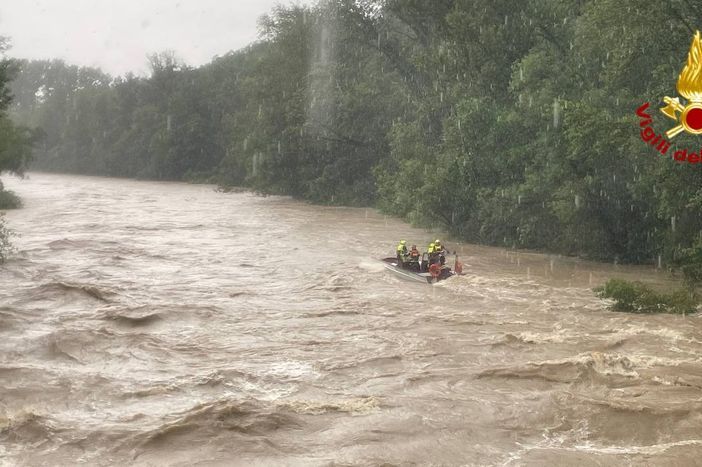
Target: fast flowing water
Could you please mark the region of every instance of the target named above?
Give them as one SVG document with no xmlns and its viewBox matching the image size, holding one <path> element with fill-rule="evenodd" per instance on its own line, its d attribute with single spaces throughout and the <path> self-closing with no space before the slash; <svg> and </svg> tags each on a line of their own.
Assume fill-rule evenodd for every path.
<svg viewBox="0 0 702 467">
<path fill-rule="evenodd" d="M 702 335 L 699 317 L 642 316 L 610 312 L 590 288 L 613 276 L 663 283 L 667 275 L 652 268 L 617 267 L 543 255 L 449 243 L 464 260 L 466 275 L 432 286 L 400 280 L 373 259 L 391 253 L 400 237 L 424 247 L 434 235 L 365 209 L 315 207 L 284 198 L 215 192 L 214 187 L 55 175 L 34 174 L 26 180 L 6 179 L 6 186 L 23 197 L 26 207 L 7 214 L 8 225 L 22 236 L 14 239 L 19 252 L 0 269 L 0 465 L 375 465 L 379 464 L 492 465 L 683 465 L 696 463 L 702 450 Z"/>
</svg>

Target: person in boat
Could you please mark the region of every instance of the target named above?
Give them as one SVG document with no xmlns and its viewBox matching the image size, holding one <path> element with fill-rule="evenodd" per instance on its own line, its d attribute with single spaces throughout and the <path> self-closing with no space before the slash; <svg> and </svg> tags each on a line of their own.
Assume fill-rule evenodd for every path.
<svg viewBox="0 0 702 467">
<path fill-rule="evenodd" d="M 397 254 L 397 259 L 400 266 L 404 267 L 404 263 L 405 263 L 407 258 L 408 252 L 406 245 L 406 241 L 405 240 L 401 240 L 398 245 L 396 250 Z"/>
<path fill-rule="evenodd" d="M 430 243 L 427 252 L 429 261 L 428 262 L 430 267 L 433 263 L 434 264 L 439 262 L 439 253 L 437 250 L 436 244 L 437 243 L 434 242 Z"/>
<path fill-rule="evenodd" d="M 416 270 L 420 270 L 420 253 L 417 248 L 416 245 L 412 245 L 408 255 L 408 260 L 407 265 L 409 269 Z"/>
<path fill-rule="evenodd" d="M 434 251 L 438 258 L 438 260 L 442 266 L 445 265 L 446 260 L 445 255 L 446 257 L 446 250 L 441 243 L 440 239 L 436 239 L 434 243 Z"/>
</svg>

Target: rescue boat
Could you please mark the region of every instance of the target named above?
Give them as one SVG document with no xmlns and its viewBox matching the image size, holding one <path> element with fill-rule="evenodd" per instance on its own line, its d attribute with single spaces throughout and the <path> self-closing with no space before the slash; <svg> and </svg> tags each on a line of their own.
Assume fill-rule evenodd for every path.
<svg viewBox="0 0 702 467">
<path fill-rule="evenodd" d="M 415 268 L 403 267 L 396 257 L 390 257 L 382 258 L 381 261 L 386 268 L 405 279 L 429 284 L 447 279 L 452 276 L 460 274 L 462 269 L 462 265 L 456 257 L 454 271 L 447 265 L 441 266 L 437 264 L 427 267 L 428 262 L 425 253 L 422 258 L 421 262 L 417 264 Z"/>
</svg>

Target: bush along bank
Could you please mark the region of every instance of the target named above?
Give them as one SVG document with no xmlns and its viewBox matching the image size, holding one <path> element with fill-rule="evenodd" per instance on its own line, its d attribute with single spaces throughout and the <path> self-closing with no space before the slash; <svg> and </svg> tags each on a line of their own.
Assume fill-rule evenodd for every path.
<svg viewBox="0 0 702 467">
<path fill-rule="evenodd" d="M 0 210 L 17 209 L 23 206 L 20 198 L 12 191 L 2 189 L 2 184 L 0 181 Z"/>
<path fill-rule="evenodd" d="M 614 300 L 611 310 L 635 313 L 667 313 L 684 315 L 695 313 L 699 304 L 699 298 L 695 292 L 686 288 L 681 288 L 669 293 L 659 292 L 640 282 L 632 282 L 619 279 L 610 279 L 607 283 L 594 289 L 595 293 L 601 298 Z"/>
</svg>

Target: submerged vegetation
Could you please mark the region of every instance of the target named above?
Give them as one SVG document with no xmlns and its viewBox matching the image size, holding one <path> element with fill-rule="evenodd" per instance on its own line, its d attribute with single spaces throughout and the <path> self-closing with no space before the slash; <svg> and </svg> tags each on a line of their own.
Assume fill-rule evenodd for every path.
<svg viewBox="0 0 702 467">
<path fill-rule="evenodd" d="M 22 205 L 21 199 L 14 193 L 8 190 L 3 189 L 2 183 L 0 180 L 0 210 L 15 209 L 20 208 Z"/>
<path fill-rule="evenodd" d="M 4 214 L 0 212 L 0 264 L 4 263 L 7 259 L 10 254 L 14 252 L 14 248 L 11 242 L 11 237 L 15 235 L 10 229 L 8 229 L 4 221 Z"/>
<path fill-rule="evenodd" d="M 653 113 L 665 95 L 675 96 L 675 82 L 685 62 L 695 25 L 702 24 L 702 6 L 689 1 L 598 0 L 386 1 L 330 0 L 311 6 L 277 7 L 260 21 L 261 40 L 199 68 L 188 67 L 167 52 L 151 56 L 151 76 L 114 78 L 94 68 L 80 68 L 57 61 L 25 61 L 13 89 L 17 99 L 12 111 L 17 122 L 43 130 L 45 137 L 35 152 L 37 169 L 172 180 L 212 180 L 224 186 L 245 186 L 266 193 L 286 194 L 320 203 L 373 205 L 420 225 L 439 227 L 464 240 L 511 247 L 546 249 L 595 259 L 637 263 L 674 262 L 702 232 L 702 167 L 677 163 L 641 141 L 635 110 L 648 101 Z M 682 134 L 673 141 L 681 148 L 700 147 L 697 138 Z"/>
<path fill-rule="evenodd" d="M 614 300 L 613 310 L 637 313 L 661 313 L 690 314 L 696 312 L 699 301 L 695 294 L 686 289 L 679 289 L 670 293 L 658 292 L 640 282 L 630 282 L 619 279 L 610 279 L 606 284 L 595 289 L 596 294 L 600 297 Z"/>
</svg>

